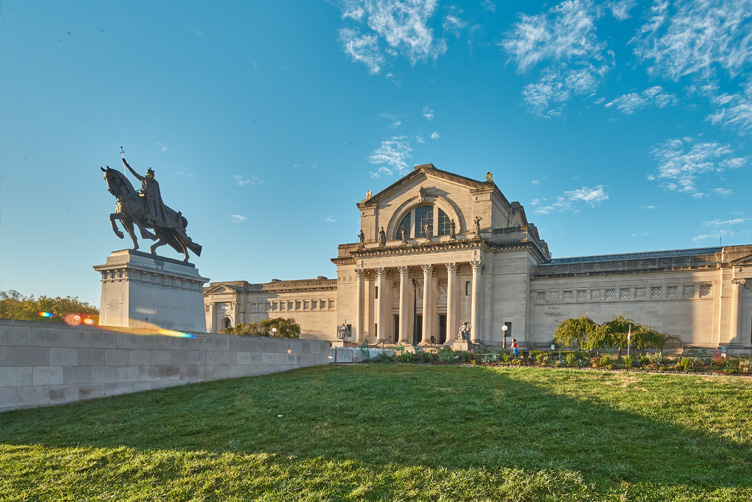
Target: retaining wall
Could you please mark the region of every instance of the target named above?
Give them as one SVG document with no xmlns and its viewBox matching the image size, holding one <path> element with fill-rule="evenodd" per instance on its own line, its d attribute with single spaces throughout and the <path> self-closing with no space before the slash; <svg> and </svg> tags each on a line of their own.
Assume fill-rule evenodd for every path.
<svg viewBox="0 0 752 502">
<path fill-rule="evenodd" d="M 0 411 L 48 405 L 198 382 L 264 374 L 329 363 L 329 343 L 324 341 L 195 333 L 191 339 L 161 335 L 149 330 L 112 331 L 97 327 L 68 325 L 39 322 L 0 320 Z"/>
</svg>

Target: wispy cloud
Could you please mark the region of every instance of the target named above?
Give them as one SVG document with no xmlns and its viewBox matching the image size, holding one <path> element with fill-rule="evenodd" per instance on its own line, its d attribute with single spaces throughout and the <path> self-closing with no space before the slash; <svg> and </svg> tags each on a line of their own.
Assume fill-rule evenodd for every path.
<svg viewBox="0 0 752 502">
<path fill-rule="evenodd" d="M 381 118 L 385 118 L 391 122 L 389 126 L 389 128 L 395 128 L 399 127 L 402 123 L 400 118 L 398 116 L 390 114 L 384 113 L 383 112 L 380 116 Z"/>
<path fill-rule="evenodd" d="M 183 171 L 179 170 L 178 171 L 174 171 L 174 174 L 178 176 L 193 177 L 191 178 L 195 177 L 195 175 L 191 173 L 187 173 Z"/>
<path fill-rule="evenodd" d="M 649 20 L 632 40 L 635 54 L 640 58 L 651 63 L 648 71 L 675 80 L 687 75 L 708 78 L 714 76 L 719 68 L 734 76 L 738 74 L 752 61 L 752 36 L 750 36 L 749 23 L 752 18 L 752 0 L 699 1 L 693 0 L 657 0 L 650 10 Z"/>
<path fill-rule="evenodd" d="M 742 92 L 731 94 L 724 93 L 712 99 L 712 103 L 717 107 L 717 111 L 707 118 L 714 124 L 719 124 L 736 129 L 743 133 L 752 133 L 752 80 L 747 82 Z"/>
<path fill-rule="evenodd" d="M 373 35 L 363 35 L 357 30 L 344 28 L 339 31 L 340 39 L 345 51 L 354 61 L 364 63 L 369 69 L 370 73 L 375 74 L 379 73 L 386 60 L 379 49 L 377 36 Z"/>
<path fill-rule="evenodd" d="M 557 196 L 553 202 L 545 205 L 540 205 L 544 202 L 548 202 L 547 199 L 540 200 L 536 198 L 532 204 L 537 208 L 533 211 L 538 214 L 548 214 L 554 212 L 575 211 L 579 211 L 577 203 L 584 202 L 593 207 L 609 198 L 604 185 L 599 185 L 594 187 L 590 187 L 584 186 L 578 189 L 570 191 L 565 191 L 563 196 Z"/>
<path fill-rule="evenodd" d="M 329 216 L 325 217 L 325 221 L 331 223 L 336 223 L 336 221 L 331 215 L 327 215 Z"/>
<path fill-rule="evenodd" d="M 698 198 L 707 195 L 697 190 L 696 185 L 697 178 L 704 173 L 715 172 L 721 172 L 728 169 L 737 169 L 747 164 L 747 159 L 735 156 L 730 145 L 713 142 L 696 142 L 691 138 L 674 139 L 665 142 L 652 149 L 651 154 L 658 163 L 658 173 L 657 178 L 664 180 L 663 186 L 669 190 L 687 193 Z M 651 175 L 647 178 L 654 181 L 657 176 Z"/>
<path fill-rule="evenodd" d="M 609 9 L 614 18 L 622 21 L 630 17 L 630 11 L 636 4 L 636 0 L 610 0 L 612 1 L 607 1 L 605 5 L 607 9 Z"/>
<path fill-rule="evenodd" d="M 606 44 L 598 40 L 595 27 L 597 13 L 590 0 L 568 0 L 539 15 L 531 16 L 522 14 L 519 21 L 501 44 L 512 59 L 516 61 L 518 72 L 523 73 L 540 64 L 547 63 L 541 70 L 539 81 L 526 85 L 523 91 L 524 102 L 538 115 L 548 117 L 561 115 L 564 103 L 571 99 L 573 95 L 587 95 L 594 91 L 604 76 L 613 67 L 613 53 L 607 49 Z"/>
<path fill-rule="evenodd" d="M 454 36 L 459 37 L 461 30 L 465 28 L 468 23 L 460 18 L 458 15 L 447 15 L 444 19 L 442 26 L 444 31 L 453 34 Z"/>
<path fill-rule="evenodd" d="M 409 60 L 412 64 L 429 59 L 434 59 L 446 52 L 447 45 L 443 39 L 435 38 L 429 22 L 436 10 L 437 0 L 344 0 L 341 4 L 343 20 L 356 24 L 355 28 L 341 28 L 340 38 L 346 52 L 354 61 L 366 64 L 371 73 L 379 73 L 388 57 L 393 58 L 401 55 Z"/>
<path fill-rule="evenodd" d="M 423 115 L 428 121 L 432 121 L 435 115 L 435 114 L 434 110 L 427 106 L 423 108 Z"/>
<path fill-rule="evenodd" d="M 161 152 L 164 152 L 168 150 L 169 149 L 167 146 L 160 142 L 155 142 L 155 144 L 159 147 Z"/>
<path fill-rule="evenodd" d="M 384 176 L 391 176 L 395 171 L 400 175 L 404 174 L 409 168 L 407 160 L 413 157 L 410 153 L 412 149 L 406 136 L 395 136 L 387 140 L 382 141 L 381 146 L 373 152 L 369 158 L 369 163 L 373 165 L 381 165 L 377 170 L 371 172 L 371 176 L 378 178 Z"/>
<path fill-rule="evenodd" d="M 245 222 L 247 219 L 246 217 L 241 215 L 236 214 L 232 214 L 234 215 L 231 215 L 231 220 L 233 224 L 241 223 Z"/>
<path fill-rule="evenodd" d="M 438 132 L 434 131 L 431 135 L 430 138 L 434 140 L 436 140 L 440 138 L 440 136 Z"/>
<path fill-rule="evenodd" d="M 708 240 L 712 239 L 715 240 L 719 240 L 723 237 L 734 237 L 734 232 L 727 230 L 720 230 L 718 231 L 699 235 L 692 238 L 693 241 L 697 241 Z"/>
<path fill-rule="evenodd" d="M 752 218 L 732 218 L 734 219 L 722 220 L 717 220 L 719 219 L 703 222 L 702 225 L 708 227 L 723 227 L 745 223 L 752 220 Z"/>
<path fill-rule="evenodd" d="M 253 185 L 261 185 L 265 184 L 264 180 L 260 179 L 259 177 L 253 176 L 251 178 L 247 178 L 239 174 L 235 174 L 231 176 L 231 178 L 236 186 L 243 186 L 248 184 Z"/>
<path fill-rule="evenodd" d="M 678 103 L 675 95 L 665 92 L 661 86 L 655 86 L 644 90 L 641 94 L 633 93 L 623 95 L 604 105 L 607 108 L 615 107 L 620 111 L 626 115 L 631 115 L 637 110 L 651 106 L 655 106 L 661 109 L 674 104 Z"/>
<path fill-rule="evenodd" d="M 484 0 L 481 4 L 481 6 L 490 12 L 495 13 L 496 9 L 496 4 L 490 0 Z"/>
</svg>

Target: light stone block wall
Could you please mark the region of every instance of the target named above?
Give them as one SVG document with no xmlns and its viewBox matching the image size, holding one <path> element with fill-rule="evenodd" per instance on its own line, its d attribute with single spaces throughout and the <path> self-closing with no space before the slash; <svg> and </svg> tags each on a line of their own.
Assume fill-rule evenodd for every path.
<svg viewBox="0 0 752 502">
<path fill-rule="evenodd" d="M 152 334 L 144 329 L 135 334 L 104 330 L 98 327 L 76 326 L 38 322 L 0 320 L 0 411 L 49 405 L 199 382 L 264 374 L 329 363 L 329 343 L 323 341 L 194 333 L 194 338 L 179 338 Z"/>
<path fill-rule="evenodd" d="M 681 337 L 685 344 L 701 347 L 716 346 L 729 329 L 730 297 L 723 289 L 720 272 L 716 270 L 702 271 L 672 271 L 648 273 L 554 278 L 539 278 L 531 281 L 529 300 L 531 307 L 531 323 L 530 336 L 523 341 L 532 346 L 548 346 L 558 325 L 566 319 L 578 317 L 584 313 L 599 324 L 612 319 L 616 315 L 625 315 L 636 322 L 648 324 L 659 331 Z"/>
</svg>

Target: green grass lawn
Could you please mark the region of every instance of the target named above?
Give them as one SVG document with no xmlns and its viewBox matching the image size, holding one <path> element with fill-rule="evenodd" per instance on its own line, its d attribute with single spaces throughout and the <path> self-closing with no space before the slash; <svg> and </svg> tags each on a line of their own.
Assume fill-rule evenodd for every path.
<svg viewBox="0 0 752 502">
<path fill-rule="evenodd" d="M 280 374 L 200 384 L 39 409 L 0 413 L 0 500 L 474 500 L 752 500 L 752 382 L 749 378 L 688 376 L 522 368 L 374 364 L 309 368 Z"/>
</svg>

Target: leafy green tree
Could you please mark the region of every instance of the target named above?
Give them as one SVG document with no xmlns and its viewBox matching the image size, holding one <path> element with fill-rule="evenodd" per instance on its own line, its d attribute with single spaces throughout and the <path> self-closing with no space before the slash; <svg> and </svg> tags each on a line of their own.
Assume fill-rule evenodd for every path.
<svg viewBox="0 0 752 502">
<path fill-rule="evenodd" d="M 246 324 L 242 323 L 232 327 L 224 329 L 223 333 L 245 336 L 273 336 L 291 338 L 300 338 L 300 325 L 292 318 L 287 319 L 281 318 L 272 318 Z M 276 327 L 276 333 L 272 330 Z"/>
<path fill-rule="evenodd" d="M 601 331 L 600 337 L 604 343 L 601 347 L 618 347 L 618 357 L 621 358 L 622 350 L 627 347 L 628 339 L 628 334 L 631 328 L 636 326 L 635 322 L 624 316 L 616 315 L 613 319 L 602 324 L 598 331 Z"/>
<path fill-rule="evenodd" d="M 79 301 L 77 297 L 52 297 L 42 296 L 37 299 L 33 296 L 26 297 L 14 290 L 0 291 L 0 319 L 8 319 L 51 322 L 65 322 L 67 317 L 71 315 L 79 315 L 81 319 L 92 318 L 96 323 L 99 312 L 97 308 L 87 303 Z"/>
<path fill-rule="evenodd" d="M 558 344 L 565 347 L 572 346 L 576 341 L 580 346 L 584 346 L 586 341 L 594 332 L 599 326 L 589 318 L 587 314 L 583 314 L 575 319 L 571 318 L 564 321 L 559 325 L 554 335 L 554 341 Z"/>
</svg>

